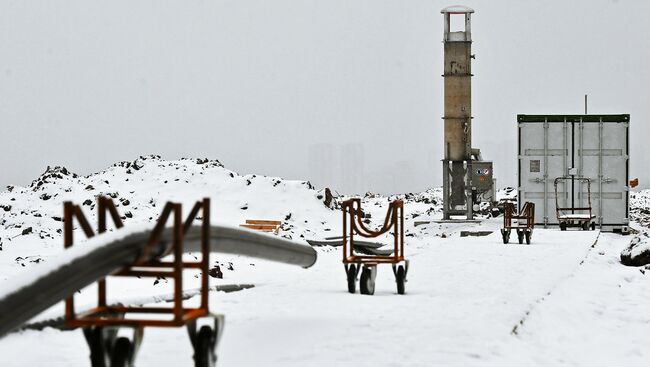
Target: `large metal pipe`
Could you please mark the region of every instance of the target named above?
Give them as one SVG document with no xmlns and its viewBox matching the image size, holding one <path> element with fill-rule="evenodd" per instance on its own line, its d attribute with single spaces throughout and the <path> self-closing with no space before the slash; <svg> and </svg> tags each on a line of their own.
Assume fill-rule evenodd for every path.
<svg viewBox="0 0 650 367">
<path fill-rule="evenodd" d="M 63 255 L 36 268 L 34 272 L 8 281 L 0 292 L 0 337 L 28 321 L 33 317 L 82 288 L 133 263 L 141 256 L 151 234 L 152 227 L 124 228 L 117 231 L 97 235 L 86 242 L 66 250 Z M 313 248 L 283 238 L 235 227 L 219 226 L 210 226 L 210 238 L 211 252 L 237 254 L 309 268 L 317 260 L 317 253 Z M 184 252 L 201 252 L 201 225 L 189 227 L 183 239 Z M 171 227 L 163 231 L 155 250 L 151 251 L 148 260 L 156 259 L 164 253 L 173 240 L 173 233 Z"/>
</svg>

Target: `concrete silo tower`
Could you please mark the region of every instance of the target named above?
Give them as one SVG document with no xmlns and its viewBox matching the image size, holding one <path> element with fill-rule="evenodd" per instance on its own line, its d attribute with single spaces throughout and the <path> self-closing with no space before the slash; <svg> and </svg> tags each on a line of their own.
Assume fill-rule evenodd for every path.
<svg viewBox="0 0 650 367">
<path fill-rule="evenodd" d="M 472 159 L 480 160 L 479 154 L 473 157 L 471 137 L 472 118 L 471 109 L 471 61 L 473 57 L 471 53 L 471 15 L 475 10 L 464 6 L 450 6 L 441 10 L 444 18 L 444 118 L 443 201 L 443 219 L 451 219 L 451 216 L 466 216 L 466 219 L 473 219 L 473 206 L 472 179 Z M 464 22 L 464 30 L 458 31 L 452 31 L 451 20 Z"/>
</svg>

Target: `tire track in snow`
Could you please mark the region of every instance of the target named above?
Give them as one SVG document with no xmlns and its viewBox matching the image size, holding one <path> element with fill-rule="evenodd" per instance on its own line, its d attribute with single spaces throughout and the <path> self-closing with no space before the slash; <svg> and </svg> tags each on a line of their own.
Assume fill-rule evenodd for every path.
<svg viewBox="0 0 650 367">
<path fill-rule="evenodd" d="M 522 317 L 513 327 L 511 331 L 511 335 L 517 336 L 519 335 L 519 331 L 525 324 L 530 314 L 545 301 L 548 297 L 552 295 L 553 291 L 559 287 L 562 284 L 575 276 L 592 252 L 598 243 L 599 238 L 601 233 L 599 232 L 596 238 L 592 244 L 588 249 L 586 253 L 582 259 L 571 273 L 563 279 L 558 282 L 544 295 L 539 298 L 532 304 L 531 304 L 529 309 L 525 311 L 524 315 Z"/>
</svg>

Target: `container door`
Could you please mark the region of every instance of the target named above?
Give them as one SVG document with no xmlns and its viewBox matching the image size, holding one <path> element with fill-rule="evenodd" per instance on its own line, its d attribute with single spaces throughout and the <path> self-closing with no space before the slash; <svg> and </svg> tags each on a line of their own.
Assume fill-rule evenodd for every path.
<svg viewBox="0 0 650 367">
<path fill-rule="evenodd" d="M 618 227 L 628 224 L 627 196 L 628 190 L 628 172 L 627 123 L 614 123 L 585 122 L 577 124 L 575 154 L 578 161 L 578 174 L 591 179 L 591 201 L 592 213 L 596 216 L 595 223 L 607 226 L 614 226 Z M 587 184 L 582 185 L 576 185 L 575 194 L 580 206 L 589 206 Z"/>
<path fill-rule="evenodd" d="M 571 125 L 563 122 L 543 123 L 527 123 L 519 123 L 519 210 L 527 201 L 535 203 L 535 224 L 557 224 L 555 200 L 554 179 L 565 174 L 569 160 L 570 130 L 566 127 Z M 557 186 L 560 206 L 570 203 L 569 192 L 563 183 Z"/>
</svg>

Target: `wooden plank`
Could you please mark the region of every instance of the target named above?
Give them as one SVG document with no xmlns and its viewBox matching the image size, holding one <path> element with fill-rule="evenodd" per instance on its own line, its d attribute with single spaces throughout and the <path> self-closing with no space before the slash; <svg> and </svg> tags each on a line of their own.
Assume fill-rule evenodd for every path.
<svg viewBox="0 0 650 367">
<path fill-rule="evenodd" d="M 259 225 L 270 225 L 277 226 L 281 225 L 281 221 L 269 220 L 254 220 L 248 219 L 250 220 L 246 220 L 246 224 Z"/>
<path fill-rule="evenodd" d="M 272 232 L 277 230 L 279 226 L 265 225 L 245 224 L 241 224 L 240 227 L 242 227 L 250 229 L 263 231 L 268 232 Z"/>
</svg>

